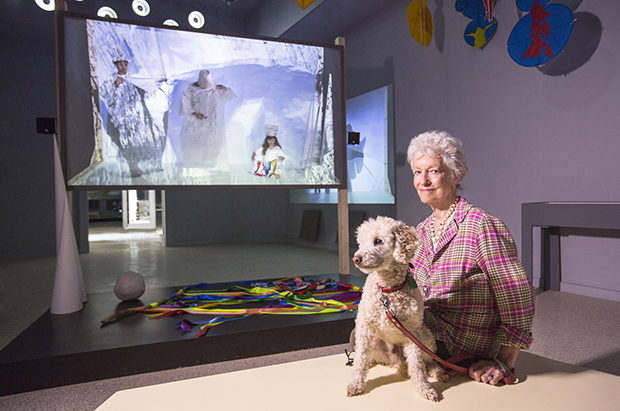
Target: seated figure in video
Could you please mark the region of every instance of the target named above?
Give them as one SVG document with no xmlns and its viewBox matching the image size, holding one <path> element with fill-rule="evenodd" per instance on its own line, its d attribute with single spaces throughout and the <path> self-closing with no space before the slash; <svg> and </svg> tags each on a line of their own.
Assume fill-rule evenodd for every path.
<svg viewBox="0 0 620 411">
<path fill-rule="evenodd" d="M 279 169 L 279 163 L 285 160 L 284 153 L 280 144 L 277 138 L 278 127 L 274 125 L 266 125 L 266 136 L 262 146 L 255 150 L 252 155 L 252 160 L 255 165 L 253 174 L 262 177 L 271 177 L 280 178 Z"/>
</svg>

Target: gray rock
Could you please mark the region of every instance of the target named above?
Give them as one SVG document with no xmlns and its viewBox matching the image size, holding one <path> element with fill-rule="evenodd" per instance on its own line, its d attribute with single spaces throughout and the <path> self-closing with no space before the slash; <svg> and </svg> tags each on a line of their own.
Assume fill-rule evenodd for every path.
<svg viewBox="0 0 620 411">
<path fill-rule="evenodd" d="M 141 274 L 131 271 L 120 274 L 114 287 L 114 293 L 121 301 L 129 301 L 137 299 L 143 295 L 145 291 L 145 282 L 143 277 Z"/>
</svg>

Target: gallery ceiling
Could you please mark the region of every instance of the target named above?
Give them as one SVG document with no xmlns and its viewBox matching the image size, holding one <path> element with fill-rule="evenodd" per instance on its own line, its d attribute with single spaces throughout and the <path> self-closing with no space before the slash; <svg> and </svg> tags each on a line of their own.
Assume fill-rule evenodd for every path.
<svg viewBox="0 0 620 411">
<path fill-rule="evenodd" d="M 232 17 L 243 20 L 261 4 L 268 0 L 197 0 L 187 1 L 195 6 L 202 5 L 209 8 L 213 8 L 224 11 Z M 156 0 L 150 0 L 155 2 Z"/>
<path fill-rule="evenodd" d="M 394 0 L 316 0 L 314 4 L 303 12 L 295 0 L 144 0 L 150 7 L 149 21 L 163 21 L 171 18 L 186 28 L 188 13 L 193 9 L 207 16 L 216 14 L 226 21 L 250 22 L 247 34 L 257 34 L 272 37 L 282 37 L 287 39 L 330 43 L 351 27 L 379 12 Z M 42 9 L 52 7 L 55 0 L 1 0 L 0 5 L 0 34 L 13 37 L 35 37 L 45 42 L 53 42 L 53 36 L 49 36 L 49 30 L 54 28 L 54 13 Z M 142 18 L 135 15 L 132 5 L 136 0 L 64 0 L 69 11 L 86 14 L 96 14 L 101 7 L 108 6 L 114 9 L 120 19 L 138 20 Z M 256 29 L 258 24 L 262 29 Z M 214 31 L 221 30 L 215 27 Z"/>
</svg>

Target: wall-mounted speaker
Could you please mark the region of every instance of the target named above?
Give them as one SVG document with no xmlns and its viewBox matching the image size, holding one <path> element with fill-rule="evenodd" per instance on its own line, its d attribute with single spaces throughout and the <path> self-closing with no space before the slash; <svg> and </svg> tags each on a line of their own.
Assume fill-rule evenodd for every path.
<svg viewBox="0 0 620 411">
<path fill-rule="evenodd" d="M 348 133 L 348 137 L 347 144 L 351 145 L 355 145 L 360 144 L 360 134 L 359 132 L 349 131 Z"/>
<path fill-rule="evenodd" d="M 55 118 L 36 118 L 36 121 L 37 133 L 42 134 L 54 134 L 56 133 Z"/>
</svg>

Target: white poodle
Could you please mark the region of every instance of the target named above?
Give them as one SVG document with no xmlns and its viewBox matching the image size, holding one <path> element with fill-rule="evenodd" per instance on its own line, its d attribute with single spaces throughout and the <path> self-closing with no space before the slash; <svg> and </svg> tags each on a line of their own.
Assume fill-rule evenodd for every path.
<svg viewBox="0 0 620 411">
<path fill-rule="evenodd" d="M 427 374 L 440 381 L 446 381 L 448 376 L 439 364 L 406 337 L 386 316 L 385 301 L 394 315 L 410 333 L 432 351 L 436 350 L 435 340 L 430 331 L 423 323 L 423 303 L 421 294 L 409 273 L 408 264 L 413 256 L 418 243 L 415 229 L 389 217 L 378 217 L 366 221 L 357 229 L 357 240 L 359 247 L 353 258 L 355 265 L 362 271 L 368 274 L 363 290 L 362 298 L 358 308 L 355 332 L 355 357 L 351 376 L 347 389 L 347 396 L 359 395 L 363 392 L 369 369 L 377 364 L 389 365 L 397 368 L 401 375 L 411 378 L 417 391 L 421 397 L 433 401 L 438 401 L 438 394 L 427 380 Z"/>
</svg>

